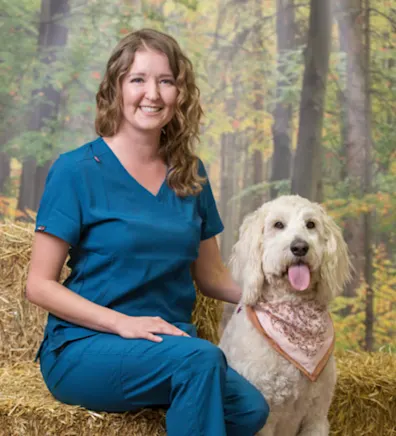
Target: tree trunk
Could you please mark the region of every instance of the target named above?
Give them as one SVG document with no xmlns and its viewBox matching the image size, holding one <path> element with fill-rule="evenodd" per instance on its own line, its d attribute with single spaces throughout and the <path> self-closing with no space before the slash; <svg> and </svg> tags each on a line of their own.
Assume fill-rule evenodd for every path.
<svg viewBox="0 0 396 436">
<path fill-rule="evenodd" d="M 220 212 L 225 228 L 221 236 L 221 252 L 223 260 L 227 261 L 230 255 L 236 236 L 235 228 L 238 224 L 239 216 L 239 207 L 237 201 L 230 201 L 237 191 L 237 185 L 239 181 L 239 176 L 237 158 L 240 154 L 239 147 L 243 140 L 241 131 L 232 133 L 223 133 L 221 136 L 221 175 L 220 198 Z M 213 77 L 216 77 L 220 64 L 222 69 L 227 70 L 231 68 L 235 57 L 249 34 L 250 29 L 243 29 L 235 34 L 232 44 L 225 49 L 220 49 L 218 45 L 218 36 L 223 18 L 219 16 L 214 42 L 214 50 L 218 50 L 218 64 L 213 64 Z M 236 91 L 226 98 L 225 105 L 227 115 L 231 118 L 235 118 L 235 109 L 237 105 L 238 97 L 238 79 L 236 76 L 231 84 Z M 226 87 L 225 78 L 224 77 L 214 86 L 225 89 Z M 244 0 L 236 0 L 235 3 L 243 6 Z"/>
<path fill-rule="evenodd" d="M 245 140 L 241 146 L 241 153 L 242 173 L 241 180 L 242 186 L 242 191 L 246 189 L 252 185 L 251 162 L 251 157 L 248 149 L 250 141 Z M 238 225 L 238 229 L 244 218 L 247 214 L 251 212 L 250 200 L 249 196 L 244 196 L 240 198 L 239 218 Z"/>
<path fill-rule="evenodd" d="M 223 133 L 221 137 L 221 177 L 220 200 L 220 214 L 222 218 L 225 229 L 221 236 L 221 252 L 223 259 L 227 260 L 229 258 L 234 241 L 233 227 L 235 202 L 230 202 L 230 200 L 234 194 L 236 173 L 236 163 L 235 154 L 237 146 L 236 141 L 236 135 L 229 133 Z"/>
<path fill-rule="evenodd" d="M 272 159 L 272 165 L 271 182 L 275 182 L 281 180 L 287 180 L 290 178 L 291 162 L 291 135 L 292 105 L 281 100 L 280 94 L 283 88 L 287 85 L 284 79 L 286 73 L 285 68 L 284 54 L 290 50 L 294 49 L 294 38 L 295 30 L 294 7 L 293 0 L 277 0 L 277 18 L 276 22 L 277 36 L 278 63 L 277 68 L 279 78 L 277 85 L 277 101 L 273 116 L 274 118 L 274 123 L 272 127 L 274 145 L 274 149 Z M 278 197 L 278 189 L 272 186 L 270 192 L 271 199 Z"/>
<path fill-rule="evenodd" d="M 343 182 L 347 180 L 347 173 L 346 158 L 348 147 L 348 133 L 346 117 L 347 117 L 346 108 L 346 96 L 345 83 L 340 83 L 340 85 L 337 94 L 337 98 L 340 110 L 339 119 L 340 131 L 341 145 L 340 158 L 341 162 L 340 174 L 340 178 Z M 340 14 L 340 18 L 336 21 L 338 21 L 339 38 L 339 49 L 342 54 L 347 58 L 347 45 L 346 41 L 348 36 L 348 23 Z M 338 12 L 342 14 L 343 10 Z"/>
<path fill-rule="evenodd" d="M 46 178 L 47 178 L 48 172 L 53 162 L 54 161 L 50 160 L 41 165 L 36 166 L 35 182 L 35 186 L 34 184 L 35 190 L 34 195 L 36 200 L 35 209 L 33 210 L 37 210 L 39 205 L 40 200 L 44 190 Z"/>
<path fill-rule="evenodd" d="M 0 193 L 5 193 L 6 182 L 7 182 L 10 176 L 10 159 L 7 153 L 1 151 L 0 154 Z"/>
<path fill-rule="evenodd" d="M 261 76 L 256 76 L 254 79 L 253 89 L 255 97 L 253 105 L 256 115 L 254 121 L 253 141 L 255 148 L 252 155 L 253 185 L 257 185 L 263 182 L 263 157 L 262 150 L 264 143 L 264 133 L 261 127 L 264 107 L 263 84 L 263 80 Z M 255 15 L 257 20 L 255 26 L 255 30 L 253 33 L 253 50 L 258 53 L 263 53 L 262 26 L 262 7 L 261 0 L 256 0 L 254 5 L 255 9 Z M 251 195 L 251 211 L 256 209 L 264 203 L 265 195 L 260 191 Z M 260 55 L 259 60 L 260 64 L 265 62 L 264 56 Z"/>
<path fill-rule="evenodd" d="M 345 45 L 347 54 L 347 81 L 345 94 L 346 132 L 347 136 L 346 145 L 346 162 L 347 178 L 350 194 L 360 199 L 364 192 L 364 185 L 368 145 L 367 144 L 368 139 L 367 134 L 368 122 L 366 110 L 366 79 L 364 69 L 364 56 L 361 0 L 339 1 L 340 37 Z M 344 237 L 348 245 L 352 263 L 354 268 L 352 280 L 345 289 L 345 296 L 355 296 L 363 274 L 365 241 L 365 227 L 363 215 L 356 217 L 348 218 L 345 223 Z"/>
<path fill-rule="evenodd" d="M 1 133 L 0 138 L 0 193 L 6 193 L 7 183 L 11 174 L 11 159 L 8 153 L 5 148 L 5 144 L 15 135 L 16 131 L 15 126 L 11 126 Z"/>
<path fill-rule="evenodd" d="M 36 174 L 36 160 L 33 158 L 29 158 L 24 160 L 22 167 L 19 196 L 17 209 L 20 210 L 30 209 L 31 210 L 35 210 L 35 187 L 34 183 Z"/>
<path fill-rule="evenodd" d="M 311 0 L 307 48 L 305 58 L 305 67 L 300 107 L 300 116 L 297 149 L 293 167 L 292 186 L 292 193 L 298 194 L 311 200 L 316 200 L 320 197 L 321 175 L 321 138 L 325 95 L 330 51 L 331 21 L 330 0 L 324 0 L 320 2 L 316 0 Z"/>
<path fill-rule="evenodd" d="M 39 32 L 38 47 L 38 55 L 43 64 L 47 65 L 47 70 L 50 71 L 52 65 L 56 60 L 56 55 L 55 50 L 59 50 L 63 46 L 65 46 L 67 39 L 67 29 L 59 19 L 59 15 L 65 14 L 69 12 L 69 7 L 68 0 L 42 0 L 41 7 Z M 43 192 L 45 179 L 51 162 L 40 163 L 37 166 L 37 161 L 35 156 L 29 156 L 24 160 L 22 171 L 20 193 L 17 206 L 19 210 L 23 210 L 27 208 L 37 210 Z M 40 131 L 46 124 L 50 120 L 56 118 L 60 102 L 60 92 L 49 84 L 34 91 L 32 97 L 32 109 L 29 121 L 29 131 Z M 38 104 L 33 103 L 39 95 L 43 97 Z"/>
<path fill-rule="evenodd" d="M 374 351 L 374 322 L 375 318 L 374 314 L 373 263 L 372 249 L 373 241 L 373 217 L 372 213 L 368 212 L 364 216 L 364 238 L 365 242 L 364 251 L 364 274 L 366 285 L 365 324 L 365 347 L 366 351 Z M 372 170 L 371 149 L 372 151 L 371 111 L 370 72 L 371 60 L 370 51 L 371 51 L 370 28 L 370 0 L 365 0 L 365 83 L 366 87 L 365 91 L 366 137 L 365 145 L 366 147 L 365 158 L 364 193 L 369 195 L 372 191 Z"/>
</svg>

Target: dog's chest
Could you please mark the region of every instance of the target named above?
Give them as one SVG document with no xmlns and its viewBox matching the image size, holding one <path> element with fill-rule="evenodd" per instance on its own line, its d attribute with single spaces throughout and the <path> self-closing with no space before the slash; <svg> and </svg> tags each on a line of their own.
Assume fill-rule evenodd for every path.
<svg viewBox="0 0 396 436">
<path fill-rule="evenodd" d="M 246 378 L 262 392 L 271 407 L 295 403 L 300 398 L 306 398 L 313 386 L 312 382 L 298 369 L 282 356 L 274 350 L 264 337 L 258 332 L 244 314 L 240 313 L 233 316 L 224 333 L 220 345 L 226 355 L 229 365 Z"/>
<path fill-rule="evenodd" d="M 260 352 L 254 355 L 255 362 L 248 370 L 245 375 L 263 394 L 271 407 L 296 403 L 301 398 L 306 397 L 311 384 L 312 384 L 298 369 L 282 356 L 277 353 L 267 342 L 265 338 L 257 336 L 257 343 L 260 347 Z"/>
</svg>

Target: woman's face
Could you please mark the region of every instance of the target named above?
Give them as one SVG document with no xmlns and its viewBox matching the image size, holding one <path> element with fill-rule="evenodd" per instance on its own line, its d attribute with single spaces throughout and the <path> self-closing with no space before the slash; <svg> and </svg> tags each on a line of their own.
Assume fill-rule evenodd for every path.
<svg viewBox="0 0 396 436">
<path fill-rule="evenodd" d="M 168 59 L 166 55 L 157 51 L 151 50 L 140 50 L 135 53 L 134 61 L 122 84 L 123 110 L 123 120 L 121 127 L 126 124 L 131 128 L 143 132 L 149 132 L 160 131 L 172 118 L 174 114 L 178 92 L 173 74 L 170 67 Z"/>
</svg>

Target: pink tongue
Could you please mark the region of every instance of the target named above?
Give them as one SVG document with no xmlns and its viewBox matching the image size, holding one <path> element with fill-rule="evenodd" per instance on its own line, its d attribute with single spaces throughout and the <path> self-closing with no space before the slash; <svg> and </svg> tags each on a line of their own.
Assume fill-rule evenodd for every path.
<svg viewBox="0 0 396 436">
<path fill-rule="evenodd" d="M 308 267 L 303 264 L 298 265 L 294 265 L 288 268 L 288 275 L 289 281 L 291 285 L 295 290 L 302 291 L 307 289 L 310 283 L 310 272 Z"/>
</svg>

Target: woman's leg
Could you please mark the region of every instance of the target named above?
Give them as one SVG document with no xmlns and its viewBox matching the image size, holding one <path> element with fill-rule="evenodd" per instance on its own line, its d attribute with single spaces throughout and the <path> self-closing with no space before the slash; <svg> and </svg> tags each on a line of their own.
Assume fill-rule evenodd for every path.
<svg viewBox="0 0 396 436">
<path fill-rule="evenodd" d="M 156 343 L 141 339 L 125 339 L 116 335 L 101 333 L 94 336 L 72 342 L 60 351 L 46 352 L 45 346 L 41 356 L 42 373 L 49 389 L 58 400 L 68 404 L 77 404 L 91 410 L 115 412 L 131 411 L 144 407 L 162 406 L 167 408 L 167 431 L 169 436 L 252 436 L 263 426 L 268 412 L 268 407 L 262 395 L 247 381 L 227 366 L 225 358 L 221 350 L 208 341 L 192 337 L 163 336 L 163 342 Z"/>
<path fill-rule="evenodd" d="M 227 371 L 227 377 L 225 397 L 225 415 L 227 436 L 250 436 L 254 435 L 264 426 L 269 414 L 269 407 L 263 396 L 253 385 L 231 368 L 229 367 Z"/>
<path fill-rule="evenodd" d="M 222 351 L 208 341 L 191 337 L 163 336 L 163 342 L 156 343 L 141 339 L 124 339 L 115 335 L 101 333 L 94 336 L 72 342 L 59 351 L 47 352 L 44 347 L 41 357 L 42 373 L 49 389 L 57 399 L 65 403 L 80 405 L 90 410 L 116 412 L 129 411 L 144 407 L 163 406 L 167 408 L 167 431 L 169 436 L 226 436 L 224 413 L 224 394 L 226 382 L 227 365 Z"/>
</svg>

